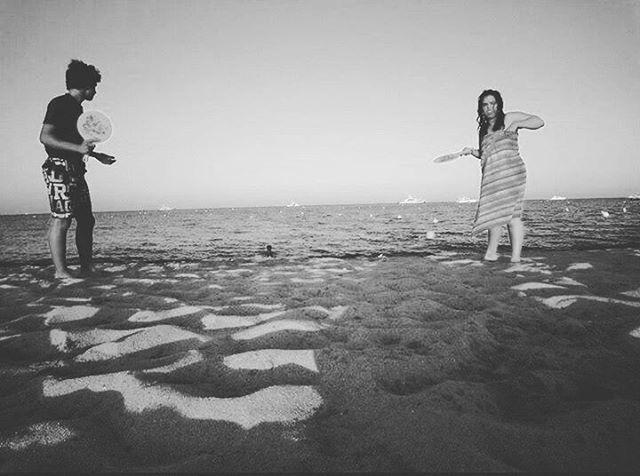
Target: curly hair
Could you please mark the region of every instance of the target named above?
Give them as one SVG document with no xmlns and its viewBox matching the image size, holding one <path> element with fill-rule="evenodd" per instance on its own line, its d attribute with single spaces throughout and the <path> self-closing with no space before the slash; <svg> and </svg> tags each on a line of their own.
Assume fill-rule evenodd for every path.
<svg viewBox="0 0 640 476">
<path fill-rule="evenodd" d="M 504 106 L 501 94 L 496 90 L 487 89 L 489 90 L 484 90 L 478 98 L 477 109 L 477 117 L 480 149 L 483 137 L 487 134 L 489 126 L 489 122 L 484 115 L 482 109 L 484 99 L 488 96 L 493 96 L 496 101 L 498 109 L 495 122 L 493 127 L 493 131 L 502 129 L 504 125 L 505 114 L 503 108 Z"/>
<path fill-rule="evenodd" d="M 99 70 L 92 65 L 89 65 L 79 60 L 72 59 L 68 66 L 66 73 L 66 85 L 67 89 L 86 89 L 94 87 L 101 81 L 101 75 Z"/>
</svg>

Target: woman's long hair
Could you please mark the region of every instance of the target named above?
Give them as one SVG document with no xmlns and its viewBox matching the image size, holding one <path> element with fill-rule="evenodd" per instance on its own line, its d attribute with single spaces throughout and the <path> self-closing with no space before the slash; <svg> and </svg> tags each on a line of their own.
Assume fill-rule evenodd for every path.
<svg viewBox="0 0 640 476">
<path fill-rule="evenodd" d="M 477 117 L 479 136 L 479 149 L 481 152 L 481 145 L 483 137 L 488 133 L 489 121 L 484 117 L 482 104 L 486 96 L 492 96 L 495 98 L 498 108 L 494 125 L 493 131 L 499 130 L 504 127 L 504 122 L 505 114 L 503 110 L 503 100 L 501 94 L 495 90 L 488 89 L 482 92 L 478 99 L 477 108 Z"/>
</svg>

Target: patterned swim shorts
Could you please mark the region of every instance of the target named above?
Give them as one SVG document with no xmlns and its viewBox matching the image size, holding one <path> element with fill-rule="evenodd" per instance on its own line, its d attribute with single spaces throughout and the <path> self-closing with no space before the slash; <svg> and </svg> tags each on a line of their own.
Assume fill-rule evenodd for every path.
<svg viewBox="0 0 640 476">
<path fill-rule="evenodd" d="M 58 158 L 49 157 L 42 166 L 42 172 L 46 184 L 52 217 L 57 218 L 68 218 L 88 215 L 92 215 L 92 209 L 90 196 L 87 184 L 84 178 L 84 173 L 75 173 L 73 166 L 66 160 Z"/>
</svg>

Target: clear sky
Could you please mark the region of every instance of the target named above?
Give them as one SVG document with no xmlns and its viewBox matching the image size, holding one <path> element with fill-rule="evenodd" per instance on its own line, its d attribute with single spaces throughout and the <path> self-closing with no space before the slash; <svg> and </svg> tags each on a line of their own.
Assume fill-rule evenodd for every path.
<svg viewBox="0 0 640 476">
<path fill-rule="evenodd" d="M 410 195 L 434 202 L 478 195 L 480 173 L 478 161 L 471 157 L 444 164 L 433 164 L 433 157 L 477 145 L 476 100 L 483 89 L 497 89 L 503 94 L 506 111 L 523 111 L 541 116 L 547 124 L 541 130 L 520 132 L 520 150 L 528 168 L 527 198 L 572 197 L 618 197 L 640 192 L 640 1 L 536 1 L 329 0 L 137 1 L 0 0 L 0 132 L 2 139 L 0 213 L 47 213 L 48 207 L 40 167 L 46 156 L 38 137 L 48 100 L 65 92 L 64 74 L 71 57 L 96 65 L 104 75 L 95 99 L 82 107 L 107 112 L 114 124 L 114 137 L 97 149 L 116 155 L 119 161 L 108 168 L 92 159 L 87 176 L 96 210 L 156 209 L 162 205 L 185 208 L 285 205 L 291 201 L 309 204 L 397 202 Z"/>
</svg>

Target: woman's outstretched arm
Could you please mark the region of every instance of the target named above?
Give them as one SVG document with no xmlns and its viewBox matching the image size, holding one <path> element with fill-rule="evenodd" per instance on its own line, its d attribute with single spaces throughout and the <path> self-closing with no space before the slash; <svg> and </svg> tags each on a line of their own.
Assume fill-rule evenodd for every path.
<svg viewBox="0 0 640 476">
<path fill-rule="evenodd" d="M 520 112 L 510 112 L 505 114 L 505 130 L 515 132 L 519 129 L 529 129 L 533 130 L 538 129 L 544 126 L 544 121 L 538 116 Z"/>
</svg>

